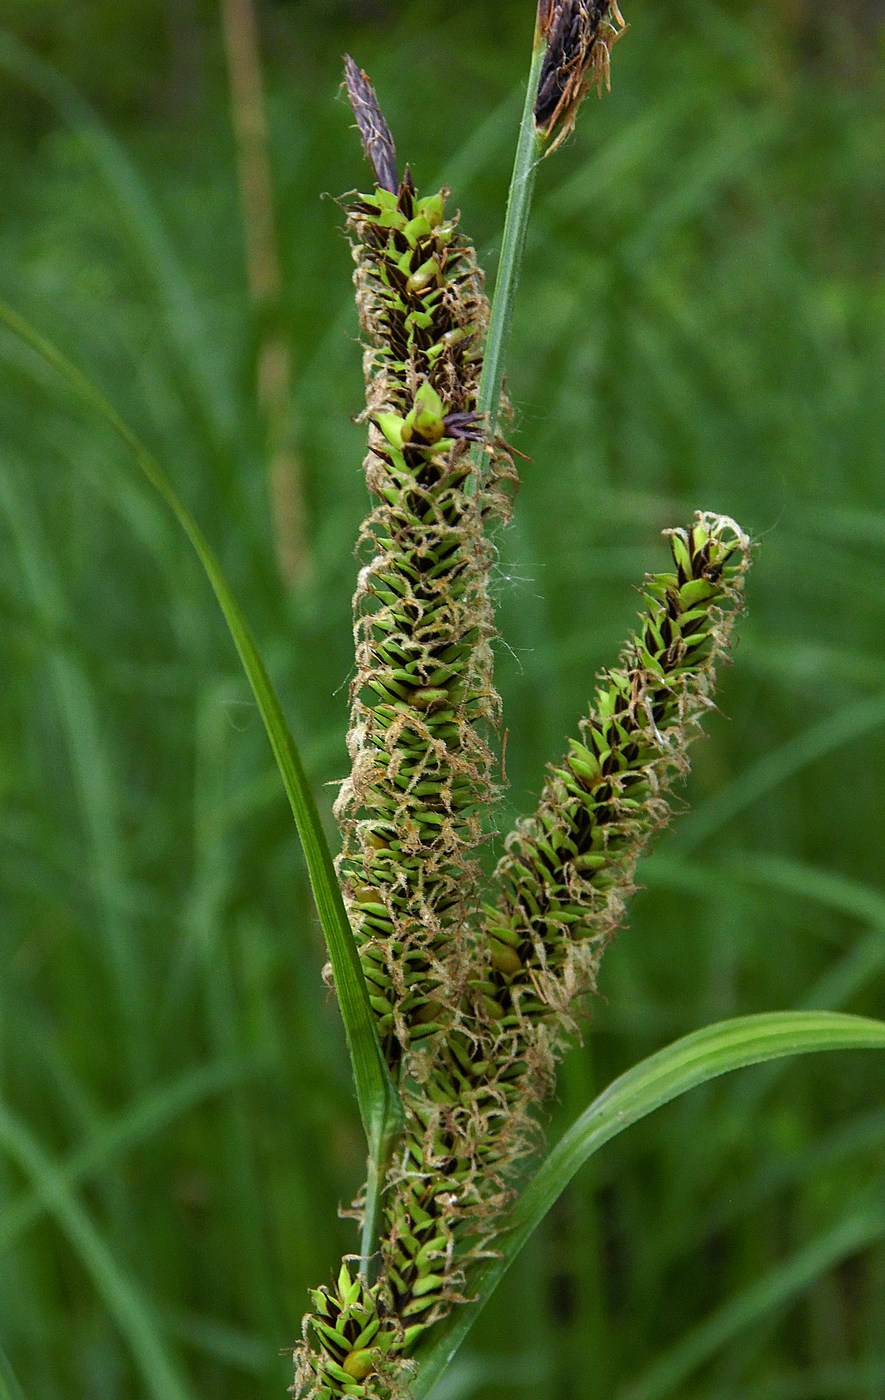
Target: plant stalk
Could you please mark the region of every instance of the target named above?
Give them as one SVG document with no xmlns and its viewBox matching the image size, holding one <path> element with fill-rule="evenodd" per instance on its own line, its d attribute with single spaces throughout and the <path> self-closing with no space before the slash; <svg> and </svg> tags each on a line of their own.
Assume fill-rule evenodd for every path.
<svg viewBox="0 0 885 1400">
<path fill-rule="evenodd" d="M 477 409 L 485 417 L 489 439 L 493 438 L 497 428 L 504 373 L 504 356 L 508 345 L 514 300 L 522 259 L 537 166 L 541 154 L 542 139 L 537 130 L 534 114 L 546 44 L 536 33 L 507 204 L 500 256 L 485 347 L 484 364 L 479 388 Z"/>
<path fill-rule="evenodd" d="M 246 245 L 247 282 L 258 329 L 256 388 L 259 408 L 264 417 L 269 457 L 269 492 L 278 562 L 283 579 L 291 588 L 303 583 L 311 570 L 306 532 L 304 488 L 301 465 L 295 447 L 292 422 L 293 372 L 291 339 L 284 333 L 281 306 L 283 277 L 275 215 L 269 135 L 265 113 L 258 28 L 254 0 L 221 0 L 222 31 L 226 50 L 243 229 Z"/>
</svg>

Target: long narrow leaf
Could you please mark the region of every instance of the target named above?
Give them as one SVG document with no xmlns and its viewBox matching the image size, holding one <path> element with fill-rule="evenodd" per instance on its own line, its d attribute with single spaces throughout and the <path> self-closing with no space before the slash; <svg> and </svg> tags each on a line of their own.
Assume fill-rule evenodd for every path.
<svg viewBox="0 0 885 1400">
<path fill-rule="evenodd" d="M 71 388 L 117 432 L 134 456 L 141 471 L 170 508 L 196 552 L 214 592 L 239 655 L 261 715 L 291 807 L 304 850 L 313 893 L 332 964 L 356 1086 L 358 1101 L 373 1163 L 383 1162 L 398 1125 L 402 1109 L 381 1049 L 359 959 L 314 798 L 298 750 L 279 701 L 242 612 L 201 529 L 150 452 L 102 394 L 56 347 L 46 340 L 9 306 L 0 302 L 0 321 L 57 371 Z"/>
<path fill-rule="evenodd" d="M 138 1093 L 151 1074 L 152 1047 L 148 1021 L 147 968 L 143 950 L 132 926 L 131 876 L 121 814 L 113 750 L 100 719 L 100 709 L 88 668 L 71 647 L 47 646 L 47 671 L 67 752 L 71 791 L 79 806 L 98 908 L 100 937 L 97 941 L 107 959 L 110 982 L 115 991 L 117 1022 L 123 1037 L 131 1090 Z M 50 637 L 73 634 L 75 625 L 49 543 L 43 531 L 30 483 L 4 471 L 0 479 L 0 507 L 11 531 L 19 596 L 29 600 Z"/>
<path fill-rule="evenodd" d="M 784 1307 L 822 1275 L 843 1261 L 885 1236 L 885 1212 L 882 1208 L 883 1177 L 879 1177 L 863 1208 L 856 1208 L 800 1251 L 732 1297 L 655 1361 L 649 1369 L 618 1393 L 618 1400 L 663 1400 L 680 1392 L 686 1380 L 697 1367 L 714 1355 L 735 1336 L 759 1326 L 776 1310 Z"/>
<path fill-rule="evenodd" d="M 864 697 L 852 705 L 843 705 L 806 728 L 757 761 L 708 801 L 687 816 L 670 844 L 670 856 L 681 859 L 695 852 L 702 844 L 762 797 L 798 772 L 859 738 L 882 728 L 885 723 L 885 698 L 878 694 Z"/>
<path fill-rule="evenodd" d="M 455 1311 L 435 1335 L 434 1342 L 419 1359 L 420 1370 L 413 1388 L 415 1400 L 423 1400 L 447 1367 L 506 1270 L 583 1163 L 603 1145 L 632 1124 L 688 1090 L 732 1070 L 786 1056 L 820 1050 L 885 1048 L 885 1022 L 837 1013 L 821 1012 L 785 1012 L 762 1014 L 725 1021 L 688 1035 L 638 1064 L 614 1081 L 575 1122 L 550 1152 L 525 1189 L 513 1211 L 511 1225 L 498 1256 L 488 1261 L 469 1282 L 475 1302 Z"/>
<path fill-rule="evenodd" d="M 146 274 L 151 279 L 167 321 L 170 337 L 183 380 L 191 385 L 217 455 L 229 452 L 235 426 L 234 399 L 211 347 L 212 343 L 197 299 L 178 260 L 159 213 L 157 203 L 123 145 L 87 101 L 57 69 L 7 31 L 0 31 L 0 68 L 51 106 L 82 144 L 117 205 L 121 225 L 129 235 Z"/>
<path fill-rule="evenodd" d="M 501 251 L 493 298 L 477 407 L 480 413 L 486 415 L 489 435 L 496 431 L 504 374 L 504 358 L 508 343 L 515 295 L 523 254 L 537 166 L 540 158 L 541 146 L 534 119 L 534 110 L 546 45 L 536 35 L 508 197 Z"/>
<path fill-rule="evenodd" d="M 141 1372 L 145 1393 L 157 1400 L 195 1400 L 167 1344 L 150 1303 L 130 1277 L 127 1268 L 118 1261 L 88 1214 L 65 1185 L 56 1166 L 24 1125 L 0 1103 L 0 1144 L 26 1175 L 63 1232 L 92 1280 L 108 1312 L 114 1319 L 129 1345 Z"/>
<path fill-rule="evenodd" d="M 129 1105 L 121 1115 L 104 1123 L 73 1152 L 57 1165 L 58 1181 L 64 1189 L 74 1191 L 99 1173 L 110 1169 L 122 1155 L 167 1129 L 172 1122 L 212 1095 L 226 1091 L 256 1073 L 258 1063 L 230 1059 L 188 1071 L 173 1081 L 143 1094 Z M 47 1203 L 36 1190 L 4 1202 L 0 1210 L 0 1257 L 15 1244 L 22 1233 L 38 1221 Z"/>
<path fill-rule="evenodd" d="M 24 1394 L 21 1389 L 6 1355 L 2 1348 L 0 1348 L 0 1400 L 25 1400 Z"/>
</svg>

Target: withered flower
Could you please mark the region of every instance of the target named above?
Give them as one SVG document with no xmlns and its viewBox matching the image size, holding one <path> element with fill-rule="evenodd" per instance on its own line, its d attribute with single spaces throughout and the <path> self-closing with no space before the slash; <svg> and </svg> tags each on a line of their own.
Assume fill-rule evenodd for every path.
<svg viewBox="0 0 885 1400">
<path fill-rule="evenodd" d="M 554 137 L 549 149 L 554 150 L 573 128 L 578 108 L 592 85 L 596 85 L 598 92 L 610 86 L 609 69 L 611 48 L 627 27 L 615 0 L 539 0 L 538 31 L 547 44 L 541 74 L 534 115 L 538 130 L 546 138 Z"/>
</svg>

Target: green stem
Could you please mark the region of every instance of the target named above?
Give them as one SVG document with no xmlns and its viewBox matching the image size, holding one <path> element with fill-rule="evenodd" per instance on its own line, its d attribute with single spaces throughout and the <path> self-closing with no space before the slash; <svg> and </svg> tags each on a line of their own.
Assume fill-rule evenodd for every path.
<svg viewBox="0 0 885 1400">
<path fill-rule="evenodd" d="M 370 1285 L 374 1281 L 376 1272 L 375 1257 L 378 1247 L 383 1219 L 383 1198 L 388 1166 L 394 1149 L 401 1135 L 402 1125 L 402 1113 L 399 1100 L 394 1104 L 389 1105 L 375 1141 L 370 1140 L 370 1151 L 368 1161 L 365 1200 L 360 1242 L 361 1271 Z"/>
<path fill-rule="evenodd" d="M 478 400 L 478 411 L 486 416 L 490 438 L 496 432 L 504 372 L 504 356 L 509 338 L 514 298 L 522 259 L 536 171 L 542 144 L 535 125 L 534 110 L 546 45 L 536 40 L 529 76 L 509 192 L 499 264 L 497 272 Z"/>
</svg>

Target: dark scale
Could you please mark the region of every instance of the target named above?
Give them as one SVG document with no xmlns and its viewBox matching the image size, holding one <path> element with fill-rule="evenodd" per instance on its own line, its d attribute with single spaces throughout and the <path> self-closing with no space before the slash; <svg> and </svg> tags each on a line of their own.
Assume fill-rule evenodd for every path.
<svg viewBox="0 0 885 1400">
<path fill-rule="evenodd" d="M 565 92 L 576 73 L 586 66 L 587 60 L 609 6 L 599 0 L 565 0 L 562 4 L 553 9 L 552 27 L 542 68 L 537 99 L 534 112 L 536 124 L 543 130 L 552 122 Z"/>
</svg>

